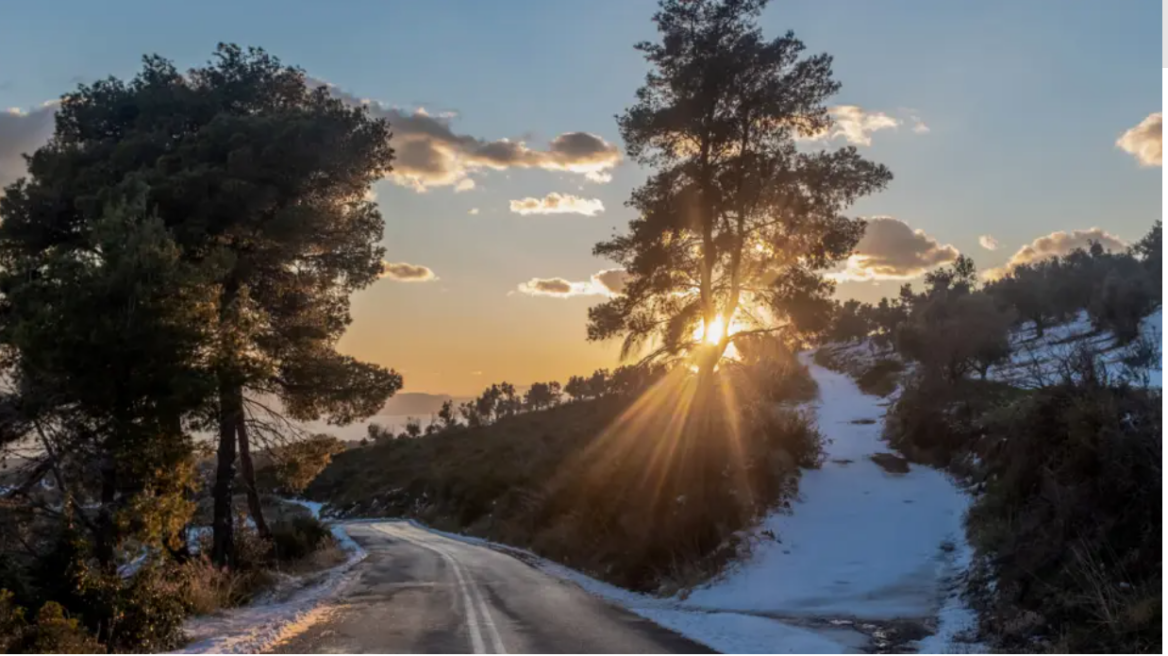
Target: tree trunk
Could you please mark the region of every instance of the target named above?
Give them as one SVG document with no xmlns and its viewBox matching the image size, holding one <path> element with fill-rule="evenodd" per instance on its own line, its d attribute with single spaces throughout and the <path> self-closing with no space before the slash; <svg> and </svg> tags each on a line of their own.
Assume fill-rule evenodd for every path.
<svg viewBox="0 0 1168 656">
<path fill-rule="evenodd" d="M 114 511 L 114 505 L 116 497 L 116 464 L 112 455 L 107 453 L 103 458 L 100 470 L 101 482 L 101 504 L 97 524 L 97 534 L 95 542 L 95 554 L 101 571 L 106 574 L 116 571 Z"/>
<path fill-rule="evenodd" d="M 236 452 L 235 419 L 236 392 L 233 386 L 226 382 L 221 373 L 219 393 L 219 436 L 216 478 L 213 491 L 213 539 L 212 560 L 216 565 L 230 567 L 235 566 L 235 556 L 233 526 L 232 493 Z"/>
<path fill-rule="evenodd" d="M 256 485 L 254 469 L 250 453 L 250 448 L 242 402 L 242 392 L 237 399 L 235 422 L 238 441 L 241 471 L 245 487 L 249 510 L 256 527 L 258 535 L 265 540 L 270 538 L 271 534 L 263 515 L 262 508 Z"/>
</svg>

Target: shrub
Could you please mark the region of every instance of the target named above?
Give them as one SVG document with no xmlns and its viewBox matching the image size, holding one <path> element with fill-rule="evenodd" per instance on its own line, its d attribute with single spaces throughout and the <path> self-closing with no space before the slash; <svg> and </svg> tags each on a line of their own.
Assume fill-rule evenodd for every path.
<svg viewBox="0 0 1168 656">
<path fill-rule="evenodd" d="M 883 358 L 876 361 L 857 378 L 857 384 L 864 393 L 882 396 L 886 396 L 894 392 L 898 384 L 899 374 L 904 370 L 904 365 L 898 360 L 887 358 Z"/>
<path fill-rule="evenodd" d="M 992 634 L 999 635 L 1008 651 L 1025 647 L 1034 633 L 1060 652 L 1161 652 L 1161 396 L 1158 392 L 1112 383 L 1090 358 L 1079 358 L 1075 377 L 1027 396 L 990 416 L 988 430 L 996 439 L 983 458 L 987 473 L 985 492 L 970 512 L 971 537 L 984 559 L 986 573 L 996 581 L 987 621 Z M 1021 636 L 1009 622 L 1024 613 L 1032 620 Z"/>
<path fill-rule="evenodd" d="M 333 540 L 331 532 L 316 518 L 309 516 L 297 516 L 289 520 L 278 522 L 271 527 L 272 539 L 272 552 L 277 561 L 289 561 L 301 559 L 307 557 Z"/>
</svg>

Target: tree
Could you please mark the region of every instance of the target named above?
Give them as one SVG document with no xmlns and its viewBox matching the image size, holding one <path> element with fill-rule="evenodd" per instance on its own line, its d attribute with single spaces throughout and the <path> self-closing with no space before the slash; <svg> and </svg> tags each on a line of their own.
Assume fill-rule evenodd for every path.
<svg viewBox="0 0 1168 656">
<path fill-rule="evenodd" d="M 112 78 L 83 86 L 65 96 L 57 114 L 54 137 L 28 159 L 29 178 L 6 189 L 2 209 L 4 239 L 26 253 L 75 247 L 86 238 L 102 193 L 133 179 L 147 186 L 146 204 L 172 233 L 184 261 L 220 263 L 214 321 L 216 336 L 205 345 L 213 351 L 216 382 L 213 410 L 205 417 L 218 431 L 218 461 L 215 487 L 213 557 L 218 564 L 234 562 L 231 500 L 237 444 L 251 512 L 261 532 L 264 524 L 251 470 L 248 415 L 252 398 L 275 396 L 291 419 L 345 423 L 374 414 L 402 384 L 398 373 L 338 354 L 334 347 L 349 321 L 349 294 L 374 282 L 382 272 L 382 219 L 376 205 L 363 199 L 371 183 L 391 170 L 388 123 L 330 96 L 326 88 L 311 88 L 302 70 L 285 66 L 262 50 L 220 45 L 213 61 L 182 76 L 168 60 L 146 56 L 141 72 L 129 82 Z"/>
<path fill-rule="evenodd" d="M 617 119 L 630 158 L 656 170 L 628 201 L 640 216 L 630 222 L 628 233 L 595 245 L 594 254 L 619 262 L 632 277 L 623 294 L 590 308 L 588 335 L 591 341 L 623 336 L 622 357 L 653 343 L 648 360 L 688 353 L 699 356 L 701 372 L 709 373 L 738 333 L 800 329 L 794 301 L 828 297 L 833 289 L 817 273 L 849 254 L 862 234 L 863 224 L 840 213 L 856 199 L 884 187 L 892 177 L 887 169 L 862 159 L 854 148 L 801 154 L 795 146 L 796 135 L 825 135 L 833 126 L 823 102 L 840 88 L 832 77 L 830 56 L 801 57 L 804 46 L 792 33 L 767 41 L 755 22 L 766 0 L 662 0 L 654 19 L 662 40 L 637 44 L 651 68 L 633 106 Z"/>
<path fill-rule="evenodd" d="M 500 416 L 512 416 L 516 414 L 521 410 L 522 404 L 522 398 L 517 394 L 515 386 L 505 381 L 499 384 L 500 396 L 497 405 L 497 411 Z"/>
<path fill-rule="evenodd" d="M 976 288 L 978 278 L 975 264 L 971 257 L 959 255 L 952 265 L 934 270 L 925 275 L 926 294 L 931 295 L 951 293 L 957 295 L 969 293 Z"/>
<path fill-rule="evenodd" d="M 323 434 L 316 434 L 305 440 L 295 442 L 273 450 L 270 455 L 272 462 L 269 471 L 261 472 L 271 477 L 270 486 L 280 493 L 296 495 L 301 494 L 318 474 L 330 463 L 333 456 L 345 451 L 345 444 L 334 436 Z M 369 431 L 375 442 L 381 436 L 381 432 Z"/>
<path fill-rule="evenodd" d="M 574 401 L 578 401 L 586 398 L 589 394 L 589 390 L 588 379 L 575 375 L 570 377 L 567 383 L 564 387 L 564 392 Z"/>
<path fill-rule="evenodd" d="M 410 438 L 418 438 L 422 432 L 421 421 L 414 417 L 408 417 L 404 430 L 405 435 Z"/>
<path fill-rule="evenodd" d="M 594 399 L 604 396 L 608 392 L 609 371 L 606 369 L 597 369 L 587 380 L 585 387 L 587 397 Z"/>
<path fill-rule="evenodd" d="M 458 425 L 457 417 L 454 409 L 453 400 L 449 399 L 442 403 L 438 416 L 441 426 L 443 430 L 450 430 Z"/>
<path fill-rule="evenodd" d="M 1008 358 L 1010 353 L 1009 330 L 1014 318 L 1012 314 L 1001 310 L 990 296 L 982 292 L 954 294 L 937 293 L 920 302 L 909 321 L 902 325 L 896 336 L 898 351 L 907 358 L 920 362 L 927 371 L 950 381 L 957 381 L 971 371 L 978 371 L 984 379 L 989 367 Z"/>
<path fill-rule="evenodd" d="M 204 348 L 214 330 L 215 265 L 184 262 L 171 232 L 146 208 L 144 188 L 137 183 L 109 190 L 95 210 L 98 216 L 85 216 L 89 229 L 55 249 L 33 250 L 8 221 L 18 197 L 0 199 L 0 315 L 0 349 L 10 385 L 8 427 L 18 424 L 23 428 L 7 435 L 36 441 L 64 499 L 62 516 L 89 533 L 99 576 L 116 578 L 116 553 L 128 538 L 157 549 L 179 549 L 180 533 L 195 508 L 187 499 L 194 486 L 193 440 L 187 430 L 202 411 L 215 385 L 213 363 Z M 108 618 L 92 617 L 109 630 Z"/>
<path fill-rule="evenodd" d="M 529 410 L 540 410 L 554 406 L 559 394 L 559 384 L 556 382 L 537 382 L 533 383 L 525 395 L 524 403 Z"/>
<path fill-rule="evenodd" d="M 1148 275 L 1148 281 L 1152 288 L 1157 299 L 1161 299 L 1162 273 L 1162 221 L 1157 219 L 1148 234 L 1141 238 L 1132 248 L 1133 253 L 1140 258 Z"/>
<path fill-rule="evenodd" d="M 837 305 L 830 332 L 830 336 L 834 341 L 847 342 L 859 341 L 867 337 L 871 329 L 870 322 L 871 306 L 854 299 L 850 299 Z"/>
</svg>

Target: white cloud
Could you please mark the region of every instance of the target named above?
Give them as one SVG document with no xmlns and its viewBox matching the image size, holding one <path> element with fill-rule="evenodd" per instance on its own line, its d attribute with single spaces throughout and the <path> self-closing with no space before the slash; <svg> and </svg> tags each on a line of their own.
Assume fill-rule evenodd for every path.
<svg viewBox="0 0 1168 656">
<path fill-rule="evenodd" d="M 993 251 L 998 248 L 998 241 L 991 235 L 979 235 L 978 242 L 985 250 Z"/>
<path fill-rule="evenodd" d="M 560 277 L 546 278 L 534 278 L 519 285 L 517 289 L 521 293 L 534 296 L 547 296 L 561 298 L 565 298 L 577 296 L 614 296 L 622 293 L 629 277 L 628 273 L 620 269 L 602 270 L 592 275 L 588 281 L 582 282 L 573 282 Z"/>
<path fill-rule="evenodd" d="M 906 222 L 890 217 L 868 217 L 865 233 L 852 255 L 846 261 L 844 270 L 826 275 L 831 279 L 843 281 L 905 280 L 917 277 L 931 269 L 953 262 L 961 253 L 951 245 L 942 245 L 922 230 L 914 230 Z"/>
<path fill-rule="evenodd" d="M 392 144 L 396 152 L 391 180 L 420 192 L 433 188 L 463 184 L 470 172 L 479 170 L 536 169 L 567 172 L 581 175 L 594 182 L 608 181 L 611 177 L 609 172 L 622 160 L 619 148 L 597 135 L 585 132 L 567 132 L 553 138 L 544 149 L 529 147 L 525 142 L 506 139 L 488 140 L 455 132 L 452 127 L 453 114 L 433 115 L 423 109 L 408 112 L 373 101 L 356 97 L 320 80 L 310 80 L 311 84 L 327 87 L 332 95 L 354 105 L 366 106 L 372 115 L 389 119 L 393 133 Z"/>
<path fill-rule="evenodd" d="M 1097 227 L 1086 230 L 1057 231 L 1038 238 L 1018 250 L 1004 266 L 986 270 L 983 274 L 983 279 L 992 280 L 1000 278 L 1021 264 L 1036 262 L 1058 256 L 1065 256 L 1077 249 L 1089 250 L 1092 241 L 1099 242 L 1106 251 L 1123 251 L 1128 247 L 1127 242 Z"/>
<path fill-rule="evenodd" d="M 510 210 L 521 215 L 574 213 L 592 216 L 604 211 L 603 203 L 598 199 L 587 199 L 568 194 L 560 194 L 556 192 L 551 192 L 542 199 L 530 197 L 519 200 L 510 200 Z"/>
<path fill-rule="evenodd" d="M 60 103 L 53 101 L 27 111 L 18 109 L 0 110 L 0 195 L 3 188 L 26 173 L 26 165 L 22 155 L 31 154 L 46 143 L 53 133 L 55 112 Z"/>
<path fill-rule="evenodd" d="M 470 215 L 478 215 L 480 211 L 479 208 L 476 207 L 472 208 L 468 211 L 469 216 Z"/>
<path fill-rule="evenodd" d="M 830 108 L 829 111 L 835 123 L 825 137 L 831 139 L 842 137 L 850 143 L 857 145 L 871 146 L 871 133 L 885 129 L 893 129 L 900 125 L 901 121 L 882 112 L 869 112 L 858 106 L 852 105 L 843 105 Z"/>
<path fill-rule="evenodd" d="M 472 190 L 477 186 L 474 180 L 470 178 L 464 178 L 454 185 L 454 192 L 459 193 Z"/>
<path fill-rule="evenodd" d="M 797 139 L 807 141 L 821 141 L 841 139 L 855 145 L 870 146 L 872 142 L 872 135 L 881 130 L 897 129 L 905 123 L 905 119 L 880 111 L 870 111 L 856 105 L 838 105 L 827 108 L 828 114 L 832 117 L 833 125 L 819 133 L 813 134 L 800 134 Z M 910 123 L 912 132 L 916 134 L 926 134 L 930 132 L 929 126 L 912 109 L 905 109 Z"/>
<path fill-rule="evenodd" d="M 382 267 L 382 277 L 402 282 L 423 282 L 437 280 L 437 277 L 431 269 L 425 266 L 412 264 L 403 262 L 392 263 L 388 262 L 383 262 Z"/>
<path fill-rule="evenodd" d="M 1162 112 L 1157 112 L 1151 114 L 1136 126 L 1126 131 L 1116 142 L 1117 146 L 1135 157 L 1142 166 L 1162 166 Z"/>
</svg>

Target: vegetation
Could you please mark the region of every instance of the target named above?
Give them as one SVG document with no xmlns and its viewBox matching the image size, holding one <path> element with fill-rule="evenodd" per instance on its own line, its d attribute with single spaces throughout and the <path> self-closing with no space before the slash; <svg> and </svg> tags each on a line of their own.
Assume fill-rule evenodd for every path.
<svg viewBox="0 0 1168 656">
<path fill-rule="evenodd" d="M 308 498 L 324 501 L 341 516 L 413 516 L 435 527 L 460 531 L 523 547 L 608 581 L 640 590 L 691 585 L 708 577 L 747 546 L 738 531 L 750 527 L 764 512 L 790 497 L 800 468 L 818 465 L 820 437 L 805 414 L 775 404 L 806 399 L 816 389 L 806 370 L 789 354 L 756 369 L 751 364 L 733 364 L 718 372 L 719 388 L 735 390 L 734 413 L 716 414 L 716 421 L 700 421 L 684 410 L 697 399 L 696 379 L 687 368 L 676 368 L 636 395 L 611 393 L 538 411 L 505 416 L 487 425 L 468 426 L 420 439 L 386 440 L 364 449 L 340 453 L 306 490 Z"/>
<path fill-rule="evenodd" d="M 402 383 L 398 373 L 336 353 L 335 346 L 349 321 L 348 296 L 381 275 L 383 222 L 376 205 L 363 199 L 371 183 L 390 171 L 389 125 L 310 86 L 301 70 L 284 66 L 264 52 L 224 45 L 207 66 L 180 74 L 166 59 L 146 56 L 141 72 L 129 82 L 112 78 L 81 86 L 61 100 L 53 139 L 27 158 L 28 175 L 5 188 L 0 196 L 0 362 L 9 385 L 0 397 L 0 448 L 33 454 L 0 507 L 0 587 L 10 608 L 38 608 L 34 622 L 11 620 L 11 648 L 90 646 L 75 633 L 85 631 L 107 649 L 163 651 L 177 644 L 182 617 L 194 610 L 183 593 L 186 569 L 202 567 L 185 538 L 200 489 L 194 433 L 213 430 L 217 435 L 212 540 L 208 554 L 222 577 L 232 580 L 270 567 L 283 547 L 264 517 L 251 454 L 253 440 L 265 449 L 283 446 L 298 435 L 289 420 L 348 422 L 374 414 Z M 253 556 L 243 559 L 232 504 L 238 480 L 258 534 Z M 303 485 L 310 471 L 280 471 L 288 489 Z M 46 479 L 54 484 L 51 495 L 36 492 Z"/>
<path fill-rule="evenodd" d="M 854 147 L 808 153 L 797 150 L 795 137 L 821 134 L 833 127 L 824 102 L 841 87 L 833 78 L 828 54 L 803 57 L 804 44 L 789 33 L 767 41 L 755 22 L 766 0 L 663 0 L 654 18 L 661 41 L 637 44 L 651 67 L 634 105 L 617 119 L 630 159 L 655 170 L 647 182 L 634 191 L 629 203 L 638 213 L 627 233 L 596 245 L 594 254 L 617 261 L 632 276 L 622 294 L 590 309 L 588 334 L 591 341 L 623 337 L 623 357 L 649 346 L 648 361 L 692 355 L 703 377 L 708 377 L 731 345 L 753 334 L 786 333 L 790 341 L 827 319 L 833 285 L 818 273 L 849 254 L 863 232 L 863 222 L 841 215 L 856 199 L 883 188 L 892 177 L 886 168 L 863 159 Z"/>
<path fill-rule="evenodd" d="M 978 557 L 970 590 L 978 601 L 984 637 L 1004 651 L 1109 652 L 1161 651 L 1161 526 L 1158 502 L 1161 486 L 1161 392 L 1141 384 L 1141 368 L 1159 367 L 1158 346 L 1138 336 L 1141 321 L 1159 304 L 1160 222 L 1127 253 L 1107 253 L 1097 244 L 1064 257 L 1024 264 L 980 288 L 973 261 L 963 258 L 926 276 L 926 290 L 918 296 L 906 284 L 898 298 L 874 306 L 852 302 L 838 305 L 824 338 L 845 343 L 821 348 L 815 359 L 823 364 L 849 371 L 871 392 L 884 393 L 903 360 L 916 363 L 885 420 L 889 443 L 911 459 L 945 468 L 969 482 L 977 496 L 967 522 Z M 1112 375 L 1085 343 L 1059 358 L 1059 374 L 1025 389 L 985 379 L 989 368 L 1010 356 L 1009 330 L 1022 321 L 1034 326 L 1035 335 L 1085 309 L 1096 329 L 1111 333 L 1127 372 Z M 878 360 L 849 359 L 849 343 L 868 338 L 886 352 Z"/>
</svg>

